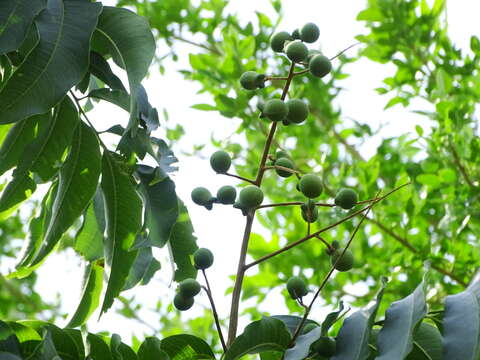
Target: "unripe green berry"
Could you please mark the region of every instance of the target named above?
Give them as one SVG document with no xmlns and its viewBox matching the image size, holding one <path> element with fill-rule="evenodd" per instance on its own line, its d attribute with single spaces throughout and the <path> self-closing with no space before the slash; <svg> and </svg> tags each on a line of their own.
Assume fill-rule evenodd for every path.
<svg viewBox="0 0 480 360">
<path fill-rule="evenodd" d="M 291 169 L 295 168 L 293 163 L 290 159 L 283 157 L 284 158 L 278 158 L 275 162 L 275 166 L 280 166 Z M 279 169 L 276 168 L 275 170 L 278 175 L 285 178 L 289 177 L 294 174 L 293 173 L 285 170 Z"/>
<path fill-rule="evenodd" d="M 333 240 L 331 244 L 332 247 L 336 249 L 339 249 L 340 248 L 340 244 L 337 240 Z"/>
<path fill-rule="evenodd" d="M 314 49 L 309 49 L 307 57 L 307 62 L 309 62 L 313 56 L 320 54 L 322 53 L 318 50 Z"/>
<path fill-rule="evenodd" d="M 336 196 L 334 201 L 336 205 L 341 207 L 344 209 L 351 209 L 356 204 L 358 200 L 356 192 L 353 190 L 348 188 L 344 188 L 339 191 Z"/>
<path fill-rule="evenodd" d="M 344 254 L 338 261 L 335 266 L 335 263 L 342 253 L 344 249 L 340 248 L 332 255 L 331 260 L 331 264 L 334 265 L 335 269 L 342 272 L 350 270 L 353 266 L 354 262 L 354 258 L 353 253 L 349 250 L 347 249 Z"/>
<path fill-rule="evenodd" d="M 176 308 L 181 311 L 184 311 L 189 309 L 193 306 L 194 302 L 194 301 L 193 297 L 184 297 L 181 293 L 177 293 L 174 298 L 173 303 L 175 307 Z"/>
<path fill-rule="evenodd" d="M 323 78 L 325 76 L 332 70 L 332 66 L 330 61 L 326 56 L 319 54 L 312 57 L 309 62 L 309 69 L 311 74 L 317 77 Z"/>
<path fill-rule="evenodd" d="M 301 123 L 306 120 L 307 117 L 309 112 L 307 104 L 303 101 L 299 99 L 290 99 L 290 100 L 286 102 L 288 109 L 287 120 L 288 118 L 289 122 L 298 124 Z"/>
<path fill-rule="evenodd" d="M 262 190 L 258 187 L 254 185 L 248 185 L 240 191 L 239 198 L 239 203 L 243 209 L 251 209 L 256 207 L 260 205 L 263 201 L 264 195 Z"/>
<path fill-rule="evenodd" d="M 297 276 L 292 276 L 287 282 L 287 290 L 292 298 L 292 299 L 296 299 L 300 298 L 304 296 L 308 293 L 308 289 L 306 284 L 304 280 L 301 278 Z"/>
<path fill-rule="evenodd" d="M 305 334 L 313 330 L 318 327 L 316 324 L 312 323 L 307 323 L 309 324 L 304 325 L 302 332 L 302 334 Z"/>
<path fill-rule="evenodd" d="M 284 158 L 290 158 L 290 157 L 287 152 L 286 152 L 282 150 L 278 150 L 275 154 L 275 158 L 277 159 Z"/>
<path fill-rule="evenodd" d="M 294 40 L 288 32 L 283 31 L 281 32 L 276 33 L 271 37 L 270 42 L 271 48 L 276 52 L 283 52 L 284 46 L 284 42 L 287 40 Z"/>
<path fill-rule="evenodd" d="M 334 355 L 336 351 L 336 341 L 334 338 L 326 336 L 322 336 L 316 341 L 312 344 L 312 347 L 313 351 L 322 356 L 326 357 L 330 357 Z"/>
<path fill-rule="evenodd" d="M 200 249 L 196 250 L 193 256 L 194 260 L 194 264 L 197 269 L 205 270 L 206 269 L 210 267 L 213 263 L 214 257 L 211 251 L 205 248 L 198 248 Z"/>
<path fill-rule="evenodd" d="M 231 159 L 228 153 L 222 150 L 218 150 L 211 155 L 210 159 L 210 163 L 212 168 L 215 172 L 223 174 L 227 172 L 231 165 Z"/>
<path fill-rule="evenodd" d="M 234 187 L 229 185 L 225 185 L 220 188 L 217 192 L 217 200 L 222 204 L 233 204 L 235 203 L 236 195 L 236 191 Z"/>
<path fill-rule="evenodd" d="M 205 206 L 211 203 L 212 199 L 212 196 L 209 190 L 203 187 L 197 187 L 192 191 L 191 196 L 193 202 L 198 205 Z"/>
<path fill-rule="evenodd" d="M 318 40 L 320 32 L 318 26 L 313 23 L 307 23 L 301 28 L 300 32 L 300 36 L 301 40 L 308 43 L 312 43 Z"/>
<path fill-rule="evenodd" d="M 288 108 L 285 102 L 279 99 L 269 99 L 265 104 L 263 112 L 266 117 L 273 121 L 280 121 L 285 118 L 287 117 L 288 112 Z"/>
<path fill-rule="evenodd" d="M 302 210 L 302 218 L 307 222 L 311 223 L 315 222 L 318 218 L 319 213 L 318 212 L 318 208 L 314 207 L 315 208 L 311 209 Z"/>
<path fill-rule="evenodd" d="M 304 43 L 299 40 L 295 40 L 291 42 L 286 46 L 286 54 L 288 58 L 292 61 L 297 63 L 301 62 L 305 60 L 308 54 L 308 49 Z"/>
<path fill-rule="evenodd" d="M 190 298 L 195 296 L 200 292 L 201 288 L 200 284 L 194 279 L 186 279 L 181 282 L 180 283 L 178 289 L 180 294 L 185 298 Z"/>
<path fill-rule="evenodd" d="M 246 71 L 241 75 L 240 79 L 240 83 L 243 88 L 248 90 L 252 90 L 257 89 L 257 77 L 259 74 L 253 71 Z"/>
<path fill-rule="evenodd" d="M 292 32 L 291 37 L 295 40 L 299 40 L 300 38 L 300 30 L 298 29 L 296 29 Z"/>
<path fill-rule="evenodd" d="M 307 174 L 301 177 L 299 184 L 300 190 L 306 197 L 311 198 L 315 198 L 319 196 L 322 192 L 323 191 L 323 187 L 321 179 L 317 175 L 311 174 Z"/>
</svg>

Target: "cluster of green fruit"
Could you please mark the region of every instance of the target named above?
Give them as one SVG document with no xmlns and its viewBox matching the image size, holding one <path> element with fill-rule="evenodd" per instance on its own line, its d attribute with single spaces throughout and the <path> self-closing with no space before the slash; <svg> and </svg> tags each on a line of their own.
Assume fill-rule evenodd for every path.
<svg viewBox="0 0 480 360">
<path fill-rule="evenodd" d="M 194 303 L 194 298 L 201 290 L 201 285 L 194 279 L 190 278 L 186 279 L 179 283 L 177 290 L 178 291 L 174 298 L 173 304 L 178 310 L 183 311 L 190 309 Z M 194 264 L 197 269 L 204 270 L 208 268 L 212 265 L 214 260 L 213 255 L 211 251 L 205 248 L 200 248 L 193 254 Z"/>
</svg>

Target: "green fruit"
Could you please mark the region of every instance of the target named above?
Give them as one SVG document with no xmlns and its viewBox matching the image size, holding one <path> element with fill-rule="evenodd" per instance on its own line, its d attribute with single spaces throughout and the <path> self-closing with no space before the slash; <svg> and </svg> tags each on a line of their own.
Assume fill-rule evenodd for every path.
<svg viewBox="0 0 480 360">
<path fill-rule="evenodd" d="M 211 155 L 210 159 L 210 163 L 212 168 L 215 172 L 223 174 L 227 172 L 231 165 L 231 159 L 228 153 L 222 150 L 218 150 Z"/>
<path fill-rule="evenodd" d="M 195 268 L 199 269 L 204 270 L 210 267 L 213 263 L 214 257 L 211 251 L 205 248 L 198 248 L 193 255 Z"/>
<path fill-rule="evenodd" d="M 334 338 L 326 336 L 322 336 L 316 341 L 312 344 L 312 347 L 313 351 L 322 356 L 326 357 L 330 357 L 334 355 L 336 351 L 336 342 Z"/>
<path fill-rule="evenodd" d="M 286 102 L 286 103 L 288 107 L 288 113 L 287 118 L 290 122 L 298 124 L 301 123 L 306 120 L 307 117 L 309 112 L 307 104 L 303 101 L 299 99 L 292 99 Z"/>
<path fill-rule="evenodd" d="M 284 42 L 287 40 L 294 40 L 288 32 L 283 31 L 281 32 L 276 33 L 271 37 L 270 42 L 271 48 L 276 52 L 283 52 L 284 46 Z"/>
<path fill-rule="evenodd" d="M 323 78 L 325 76 L 332 70 L 332 66 L 330 61 L 326 56 L 319 54 L 312 57 L 309 62 L 309 69 L 311 74 L 317 77 Z"/>
<path fill-rule="evenodd" d="M 291 37 L 295 40 L 299 40 L 300 38 L 300 30 L 298 29 L 296 29 L 292 32 Z"/>
<path fill-rule="evenodd" d="M 243 88 L 249 90 L 254 90 L 258 88 L 264 88 L 265 86 L 265 75 L 263 74 L 259 74 L 253 71 L 247 71 L 242 74 L 240 78 L 240 83 Z"/>
<path fill-rule="evenodd" d="M 313 23 L 308 23 L 304 25 L 300 31 L 300 36 L 301 40 L 308 43 L 312 43 L 318 40 L 320 32 L 318 26 Z"/>
<path fill-rule="evenodd" d="M 307 174 L 301 177 L 299 184 L 300 190 L 306 197 L 311 198 L 315 198 L 319 196 L 322 192 L 323 191 L 323 187 L 321 179 L 317 175 L 311 174 Z"/>
<path fill-rule="evenodd" d="M 302 334 L 305 334 L 313 330 L 318 327 L 316 324 L 312 323 L 307 323 L 309 324 L 304 325 L 302 332 Z"/>
<path fill-rule="evenodd" d="M 280 150 L 275 153 L 275 157 L 276 159 L 285 158 L 290 158 L 287 152 L 283 151 L 284 150 Z"/>
<path fill-rule="evenodd" d="M 212 196 L 209 190 L 203 187 L 197 187 L 192 191 L 191 196 L 193 202 L 198 205 L 205 206 L 210 204 L 212 200 Z"/>
<path fill-rule="evenodd" d="M 336 249 L 339 249 L 340 247 L 340 243 L 338 242 L 339 241 L 333 240 L 331 244 L 332 247 Z"/>
<path fill-rule="evenodd" d="M 305 296 L 308 292 L 307 286 L 304 280 L 301 278 L 297 276 L 292 276 L 287 282 L 287 290 L 292 298 L 293 299 L 301 298 L 301 297 Z"/>
<path fill-rule="evenodd" d="M 195 296 L 201 291 L 201 287 L 199 283 L 194 279 L 186 279 L 181 282 L 180 283 L 178 289 L 180 294 L 185 298 L 190 298 Z"/>
<path fill-rule="evenodd" d="M 263 201 L 264 195 L 262 190 L 258 187 L 254 185 L 248 185 L 240 191 L 239 198 L 239 202 L 242 208 L 247 209 L 251 209 L 256 207 L 260 205 Z"/>
<path fill-rule="evenodd" d="M 288 113 L 288 108 L 285 102 L 279 99 L 269 99 L 265 104 L 263 112 L 266 117 L 273 121 L 280 121 L 286 117 Z"/>
<path fill-rule="evenodd" d="M 344 249 L 340 248 L 332 255 L 331 260 L 331 264 L 334 265 L 335 269 L 342 272 L 350 270 L 353 266 L 354 262 L 354 258 L 353 253 L 349 250 L 347 249 L 344 254 L 335 265 L 335 263 L 340 256 Z"/>
<path fill-rule="evenodd" d="M 354 190 L 347 188 L 343 189 L 341 189 L 337 194 L 334 201 L 336 205 L 341 207 L 344 209 L 350 209 L 356 204 L 358 200 L 356 192 Z"/>
<path fill-rule="evenodd" d="M 175 307 L 176 308 L 181 311 L 184 311 L 189 309 L 193 306 L 194 302 L 194 301 L 193 297 L 184 297 L 181 293 L 177 293 L 174 298 L 173 303 Z"/>
<path fill-rule="evenodd" d="M 220 188 L 217 192 L 217 200 L 222 204 L 233 204 L 235 203 L 236 195 L 236 191 L 234 187 L 229 185 L 225 185 Z"/>
<path fill-rule="evenodd" d="M 302 218 L 307 222 L 311 223 L 315 222 L 318 218 L 319 213 L 318 212 L 318 208 L 314 207 L 315 208 L 311 209 L 302 210 Z"/>
<path fill-rule="evenodd" d="M 290 159 L 283 157 L 281 158 L 277 158 L 276 162 L 275 160 L 275 164 L 276 166 L 280 166 L 291 169 L 295 168 L 293 163 Z M 279 169 L 275 169 L 276 173 L 280 176 L 285 178 L 289 177 L 294 174 L 285 170 Z"/>
<path fill-rule="evenodd" d="M 308 54 L 308 49 L 304 43 L 303 43 L 299 40 L 295 40 L 291 42 L 286 46 L 286 51 L 285 51 L 288 58 L 292 61 L 297 63 L 301 62 L 305 60 Z"/>
<path fill-rule="evenodd" d="M 307 62 L 309 62 L 313 56 L 314 56 L 322 53 L 318 50 L 314 49 L 310 49 L 308 52 L 307 58 Z"/>
</svg>

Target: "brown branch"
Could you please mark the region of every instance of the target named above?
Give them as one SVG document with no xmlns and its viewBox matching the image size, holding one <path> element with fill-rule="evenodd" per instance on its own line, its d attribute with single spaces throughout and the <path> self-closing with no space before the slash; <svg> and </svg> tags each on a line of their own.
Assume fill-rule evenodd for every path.
<svg viewBox="0 0 480 360">
<path fill-rule="evenodd" d="M 224 175 L 236 178 L 241 180 L 244 181 L 248 182 L 252 184 L 255 184 L 254 180 L 249 179 L 241 176 L 229 173 L 223 173 L 223 175 Z"/>
<path fill-rule="evenodd" d="M 455 148 L 451 143 L 449 146 L 451 151 L 453 155 L 453 160 L 455 165 L 457 166 L 468 185 L 475 188 L 475 186 L 470 177 L 466 169 L 462 164 L 459 156 L 458 153 Z"/>
<path fill-rule="evenodd" d="M 211 288 L 207 277 L 204 269 L 202 269 L 202 272 L 206 283 L 206 287 L 207 288 L 203 287 L 206 292 L 210 302 L 211 306 L 212 312 L 221 344 L 224 352 L 227 350 L 225 342 L 221 328 L 218 315 L 214 301 Z"/>
</svg>

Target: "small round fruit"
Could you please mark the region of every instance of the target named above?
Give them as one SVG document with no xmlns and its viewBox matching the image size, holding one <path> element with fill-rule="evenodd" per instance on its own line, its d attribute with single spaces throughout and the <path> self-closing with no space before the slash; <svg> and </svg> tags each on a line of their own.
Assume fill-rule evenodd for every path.
<svg viewBox="0 0 480 360">
<path fill-rule="evenodd" d="M 311 174 L 307 174 L 303 176 L 302 176 L 299 183 L 300 190 L 306 197 L 311 198 L 315 198 L 319 196 L 322 192 L 323 191 L 323 187 L 321 179 L 317 175 Z"/>
<path fill-rule="evenodd" d="M 319 54 L 312 57 L 309 62 L 309 69 L 311 74 L 317 77 L 323 78 L 325 76 L 332 70 L 332 66 L 330 61 L 326 56 Z"/>
<path fill-rule="evenodd" d="M 309 324 L 304 325 L 302 332 L 302 334 L 305 334 L 313 330 L 318 327 L 316 324 L 312 323 L 307 323 Z"/>
<path fill-rule="evenodd" d="M 200 292 L 201 288 L 200 284 L 194 279 L 186 279 L 181 282 L 180 283 L 178 289 L 180 294 L 185 298 L 190 298 L 195 296 Z"/>
<path fill-rule="evenodd" d="M 239 198 L 239 202 L 243 209 L 251 209 L 256 207 L 260 205 L 263 201 L 264 196 L 263 192 L 260 188 L 255 185 L 248 185 L 240 191 Z"/>
<path fill-rule="evenodd" d="M 263 112 L 266 117 L 273 121 L 280 121 L 286 117 L 288 113 L 288 108 L 285 102 L 279 99 L 269 99 L 265 104 Z"/>
<path fill-rule="evenodd" d="M 193 297 L 184 297 L 181 293 L 177 293 L 174 298 L 173 303 L 175 307 L 176 308 L 181 311 L 184 311 L 189 309 L 193 306 L 194 302 L 194 301 Z"/>
<path fill-rule="evenodd" d="M 301 28 L 300 32 L 300 36 L 301 40 L 308 43 L 312 43 L 318 40 L 320 32 L 318 26 L 313 23 L 307 23 Z"/>
<path fill-rule="evenodd" d="M 341 207 L 344 209 L 350 209 L 356 204 L 358 200 L 356 192 L 353 190 L 348 188 L 344 188 L 339 191 L 336 196 L 334 201 L 336 205 Z"/>
<path fill-rule="evenodd" d="M 307 62 L 309 62 L 313 56 L 314 56 L 322 53 L 318 50 L 314 49 L 310 49 L 308 52 L 307 58 Z"/>
<path fill-rule="evenodd" d="M 249 90 L 253 90 L 257 88 L 257 77 L 259 74 L 253 71 L 246 71 L 241 75 L 240 79 L 240 83 L 243 88 Z"/>
<path fill-rule="evenodd" d="M 340 248 L 340 244 L 337 240 L 333 240 L 331 244 L 332 247 L 336 249 L 339 249 Z"/>
<path fill-rule="evenodd" d="M 229 185 L 225 185 L 220 188 L 217 192 L 217 200 L 222 204 L 233 204 L 235 203 L 236 195 L 236 191 L 234 187 Z"/>
<path fill-rule="evenodd" d="M 334 355 L 336 351 L 336 342 L 334 338 L 326 336 L 322 336 L 316 341 L 312 344 L 312 347 L 313 351 L 322 356 L 326 357 L 330 357 Z"/>
<path fill-rule="evenodd" d="M 283 52 L 284 44 L 285 40 L 293 40 L 292 36 L 287 32 L 283 31 L 281 32 L 276 33 L 271 37 L 270 42 L 271 48 L 276 52 Z"/>
<path fill-rule="evenodd" d="M 302 218 L 307 222 L 311 223 L 315 222 L 318 218 L 319 212 L 318 213 L 318 208 L 314 207 L 316 208 L 310 209 L 302 210 Z"/>
<path fill-rule="evenodd" d="M 211 155 L 210 159 L 210 163 L 213 170 L 218 173 L 223 174 L 227 172 L 231 165 L 231 159 L 228 153 L 222 150 L 218 150 Z"/>
<path fill-rule="evenodd" d="M 338 261 L 336 264 L 337 260 L 340 256 L 344 249 L 340 248 L 332 255 L 331 260 L 331 264 L 334 265 L 335 269 L 342 272 L 350 270 L 353 266 L 354 262 L 354 258 L 353 253 L 349 250 L 347 249 L 344 254 Z"/>
<path fill-rule="evenodd" d="M 284 158 L 289 158 L 289 157 L 288 153 L 282 150 L 278 150 L 275 154 L 275 158 L 277 159 Z"/>
<path fill-rule="evenodd" d="M 203 206 L 207 205 L 211 202 L 212 198 L 212 196 L 209 190 L 203 187 L 197 187 L 192 191 L 191 196 L 192 200 L 195 204 Z"/>
<path fill-rule="evenodd" d="M 294 164 L 293 163 L 290 159 L 283 157 L 282 158 L 278 158 L 275 162 L 275 166 L 280 166 L 286 168 L 292 169 L 294 168 Z M 279 169 L 276 168 L 275 170 L 278 175 L 285 178 L 289 177 L 294 173 L 285 170 Z"/>
<path fill-rule="evenodd" d="M 288 113 L 287 118 L 290 122 L 298 124 L 301 123 L 306 120 L 307 117 L 309 112 L 307 104 L 303 101 L 299 99 L 292 99 L 286 102 L 286 103 L 288 107 Z"/>
<path fill-rule="evenodd" d="M 304 296 L 308 293 L 307 285 L 303 279 L 297 276 L 292 276 L 287 282 L 287 290 L 292 298 L 292 299 L 296 299 L 300 298 Z"/>
<path fill-rule="evenodd" d="M 299 40 L 300 38 L 300 30 L 298 29 L 296 29 L 292 32 L 291 37 L 295 40 Z"/>
<path fill-rule="evenodd" d="M 195 268 L 199 269 L 204 270 L 210 267 L 213 263 L 214 257 L 211 251 L 205 248 L 198 248 L 193 255 Z"/>
<path fill-rule="evenodd" d="M 308 49 L 304 43 L 299 40 L 295 40 L 291 42 L 286 46 L 286 54 L 288 58 L 292 61 L 297 63 L 301 62 L 305 60 L 308 54 Z"/>
</svg>

